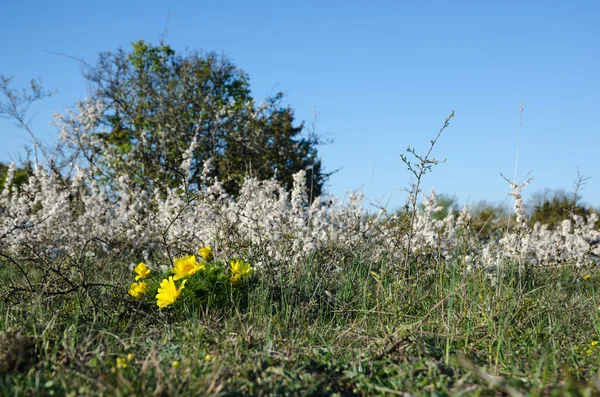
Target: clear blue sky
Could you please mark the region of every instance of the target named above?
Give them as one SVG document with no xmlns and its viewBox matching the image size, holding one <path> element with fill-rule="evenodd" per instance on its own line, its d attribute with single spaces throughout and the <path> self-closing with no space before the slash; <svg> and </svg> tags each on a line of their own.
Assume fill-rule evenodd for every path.
<svg viewBox="0 0 600 397">
<path fill-rule="evenodd" d="M 118 49 L 142 38 L 156 44 L 167 25 L 166 42 L 179 52 L 187 48 L 221 52 L 249 74 L 253 95 L 259 100 L 281 90 L 299 119 L 311 125 L 315 106 L 318 114 L 317 131 L 335 142 L 319 149 L 327 170 L 341 169 L 330 178 L 329 191 L 339 197 L 344 191 L 362 188 L 368 199 L 388 201 L 392 209 L 404 202 L 410 177 L 399 157 L 410 145 L 424 152 L 452 109 L 457 113 L 434 151 L 435 157 L 448 159 L 424 179 L 425 189 L 435 186 L 438 193 L 455 194 L 462 203 L 484 200 L 501 202 L 509 190 L 500 173 L 512 178 L 520 134 L 517 180 L 529 173 L 536 179 L 525 194 L 546 188 L 570 190 L 578 170 L 590 179 L 583 193 L 585 202 L 600 207 L 600 1 L 580 1 L 440 1 L 132 1 L 87 2 L 64 0 L 56 2 L 40 1 L 6 1 L 0 8 L 0 74 L 15 76 L 15 86 L 25 87 L 30 78 L 41 77 L 46 88 L 59 91 L 32 109 L 34 131 L 50 142 L 57 133 L 48 123 L 54 110 L 59 112 L 86 96 L 86 87 L 77 62 L 52 53 L 63 53 L 94 63 L 99 52 Z M 7 120 L 0 120 L 0 162 L 17 157 L 28 138 Z M 523 125 L 519 128 L 519 100 L 524 102 Z"/>
</svg>

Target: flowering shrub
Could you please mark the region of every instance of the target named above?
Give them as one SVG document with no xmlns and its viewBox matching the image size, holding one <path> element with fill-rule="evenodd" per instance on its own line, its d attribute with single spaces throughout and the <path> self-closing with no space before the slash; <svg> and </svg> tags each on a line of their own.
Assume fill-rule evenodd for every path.
<svg viewBox="0 0 600 397">
<path fill-rule="evenodd" d="M 599 216 L 592 213 L 585 222 L 582 217 L 574 215 L 555 231 L 537 223 L 533 228 L 528 226 L 521 191 L 527 184 L 512 185 L 516 223 L 500 238 L 482 242 L 470 226 L 471 210 L 466 206 L 458 213 L 451 211 L 442 219 L 435 216 L 439 209 L 434 191 L 423 198 L 422 206 L 411 218 L 411 233 L 406 232 L 407 217 L 400 215 L 388 216 L 384 209 L 375 217 L 368 216 L 362 209 L 362 194 L 349 194 L 346 199 L 318 197 L 310 203 L 306 190 L 305 171 L 295 174 L 293 188 L 289 193 L 275 180 L 260 181 L 250 177 L 246 179 L 236 200 L 226 193 L 220 181 L 210 177 L 210 161 L 205 164 L 200 186 L 186 186 L 184 177 L 179 188 L 158 189 L 152 194 L 136 187 L 123 176 L 111 189 L 98 183 L 89 169 L 75 167 L 74 173 L 66 179 L 36 163 L 29 181 L 18 188 L 13 183 L 15 166 L 9 166 L 5 185 L 0 195 L 0 254 L 16 263 L 29 262 L 51 267 L 63 257 L 68 265 L 83 274 L 95 255 L 122 253 L 143 258 L 144 262 L 172 263 L 173 285 L 168 279 L 161 291 L 174 303 L 196 284 L 195 278 L 235 284 L 240 283 L 253 272 L 263 272 L 272 280 L 279 274 L 285 275 L 311 257 L 334 250 L 343 256 L 321 255 L 326 261 L 323 272 L 336 272 L 346 263 L 343 257 L 368 248 L 375 259 L 388 258 L 395 272 L 402 271 L 407 253 L 425 268 L 431 263 L 461 262 L 469 270 L 480 268 L 489 269 L 511 260 L 523 267 L 571 266 L 575 269 L 594 264 L 600 254 L 600 232 L 593 227 Z M 150 269 L 142 263 L 136 269 L 136 284 L 131 286 L 129 294 L 135 298 L 152 295 L 159 284 L 153 284 L 160 268 Z M 249 259 L 255 266 L 236 261 L 220 268 L 216 267 L 211 246 L 223 257 Z M 191 252 L 199 245 L 207 245 L 196 255 L 173 259 L 172 252 Z M 94 123 L 91 110 L 87 118 L 69 128 L 87 128 L 86 123 Z M 184 176 L 190 163 L 185 158 L 180 168 Z M 55 269 L 42 274 L 49 275 L 65 272 Z M 180 280 L 189 280 L 183 290 Z"/>
</svg>

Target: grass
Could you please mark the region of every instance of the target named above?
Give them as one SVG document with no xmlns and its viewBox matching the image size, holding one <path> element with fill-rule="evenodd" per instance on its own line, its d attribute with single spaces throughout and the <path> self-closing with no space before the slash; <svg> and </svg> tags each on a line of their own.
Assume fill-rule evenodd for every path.
<svg viewBox="0 0 600 397">
<path fill-rule="evenodd" d="M 132 277 L 121 260 L 97 258 L 93 266 L 103 270 L 89 281 L 104 284 L 61 295 L 19 292 L 9 295 L 10 286 L 24 282 L 10 263 L 1 263 L 0 282 L 0 362 L 0 396 L 31 395 L 182 396 L 303 395 L 520 395 L 598 395 L 597 373 L 600 362 L 600 346 L 592 346 L 600 337 L 600 297 L 597 292 L 598 277 L 577 280 L 571 269 L 531 269 L 526 273 L 507 263 L 499 277 L 482 271 L 466 272 L 459 261 L 446 265 L 414 263 L 410 279 L 386 272 L 390 264 L 372 262 L 366 253 L 347 258 L 341 271 L 333 272 L 317 257 L 308 260 L 305 265 L 274 281 L 257 272 L 248 287 L 225 299 L 196 302 L 185 299 L 170 309 L 159 312 L 154 304 L 133 301 L 126 292 Z M 131 355 L 124 368 L 116 368 L 116 359 Z"/>
</svg>

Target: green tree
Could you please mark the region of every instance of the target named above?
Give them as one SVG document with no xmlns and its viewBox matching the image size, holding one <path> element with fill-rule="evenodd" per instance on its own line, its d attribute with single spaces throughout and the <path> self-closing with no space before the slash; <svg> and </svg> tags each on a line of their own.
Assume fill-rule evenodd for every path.
<svg viewBox="0 0 600 397">
<path fill-rule="evenodd" d="M 445 219 L 451 210 L 456 216 L 460 210 L 459 204 L 456 195 L 440 194 L 436 196 L 437 200 L 437 204 L 441 209 L 432 214 L 432 218 L 436 220 L 441 220 Z M 423 203 L 419 206 L 423 209 Z"/>
<path fill-rule="evenodd" d="M 121 49 L 114 53 L 102 53 L 97 64 L 84 68 L 84 76 L 90 84 L 92 96 L 80 110 L 80 115 L 92 108 L 98 109 L 92 126 L 81 127 L 72 122 L 69 140 L 71 147 L 93 164 L 105 182 L 113 182 L 118 176 L 127 175 L 131 181 L 149 190 L 157 186 L 176 186 L 183 176 L 180 166 L 189 154 L 191 171 L 187 177 L 190 185 L 199 184 L 204 161 L 212 159 L 213 175 L 224 181 L 227 192 L 236 194 L 244 177 L 250 175 L 263 179 L 275 177 L 289 188 L 292 184 L 292 175 L 302 169 L 309 169 L 307 185 L 315 197 L 321 194 L 328 175 L 324 173 L 317 153 L 318 137 L 311 133 L 305 133 L 303 124 L 295 125 L 293 109 L 281 105 L 282 94 L 277 94 L 258 107 L 251 96 L 248 76 L 225 57 L 212 53 L 204 55 L 197 52 L 190 52 L 180 55 L 167 45 L 154 46 L 143 41 L 137 41 L 130 52 Z M 192 142 L 196 143 L 189 152 Z"/>
<path fill-rule="evenodd" d="M 485 241 L 499 239 L 506 230 L 510 224 L 514 224 L 514 217 L 510 212 L 509 208 L 500 204 L 492 203 L 484 201 L 479 201 L 472 206 L 471 213 L 471 227 L 477 234 L 480 239 Z M 509 222 L 512 217 L 513 221 Z"/>
<path fill-rule="evenodd" d="M 559 227 L 562 221 L 566 219 L 570 219 L 573 215 L 578 215 L 583 217 L 586 221 L 589 214 L 595 210 L 593 208 L 577 202 L 576 197 L 568 194 L 561 190 L 552 191 L 547 190 L 536 194 L 532 197 L 533 205 L 533 211 L 530 220 L 532 225 L 537 222 L 548 225 L 552 229 Z M 600 221 L 595 227 L 600 227 Z"/>
</svg>

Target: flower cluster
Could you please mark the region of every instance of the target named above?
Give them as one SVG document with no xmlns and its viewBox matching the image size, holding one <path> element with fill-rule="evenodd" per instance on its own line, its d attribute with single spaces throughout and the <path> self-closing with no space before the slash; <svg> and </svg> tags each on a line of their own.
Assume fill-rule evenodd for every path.
<svg viewBox="0 0 600 397">
<path fill-rule="evenodd" d="M 138 300 L 143 299 L 146 295 L 148 291 L 148 286 L 147 282 L 141 281 L 137 281 L 141 279 L 146 279 L 150 278 L 151 274 L 150 270 L 145 263 L 141 262 L 134 269 L 134 273 L 136 274 L 135 279 L 137 282 L 132 283 L 128 292 L 131 296 Z"/>
<path fill-rule="evenodd" d="M 116 372 L 116 370 L 122 370 L 128 367 L 128 364 L 132 362 L 135 357 L 133 353 L 129 353 L 126 357 L 117 357 L 115 360 L 115 367 L 112 368 L 112 372 Z"/>
<path fill-rule="evenodd" d="M 589 347 L 588 346 L 585 350 L 585 354 L 587 355 L 589 355 L 593 354 L 598 345 L 599 342 L 595 340 L 594 340 L 590 342 Z"/>
<path fill-rule="evenodd" d="M 199 249 L 200 258 L 193 255 L 173 259 L 174 266 L 170 268 L 165 276 L 160 282 L 151 280 L 153 273 L 143 261 L 137 265 L 133 270 L 136 282 L 132 283 L 128 292 L 132 297 L 138 300 L 144 299 L 147 295 L 150 289 L 149 283 L 156 283 L 158 287 L 155 296 L 157 307 L 161 309 L 174 304 L 180 297 L 188 281 L 193 280 L 193 276 L 197 274 L 210 265 L 213 270 L 223 273 L 232 287 L 238 287 L 245 283 L 251 275 L 253 271 L 252 267 L 241 259 L 230 260 L 230 266 L 227 270 L 222 262 L 214 261 L 213 251 L 210 245 Z M 181 280 L 178 286 L 175 282 Z"/>
</svg>

